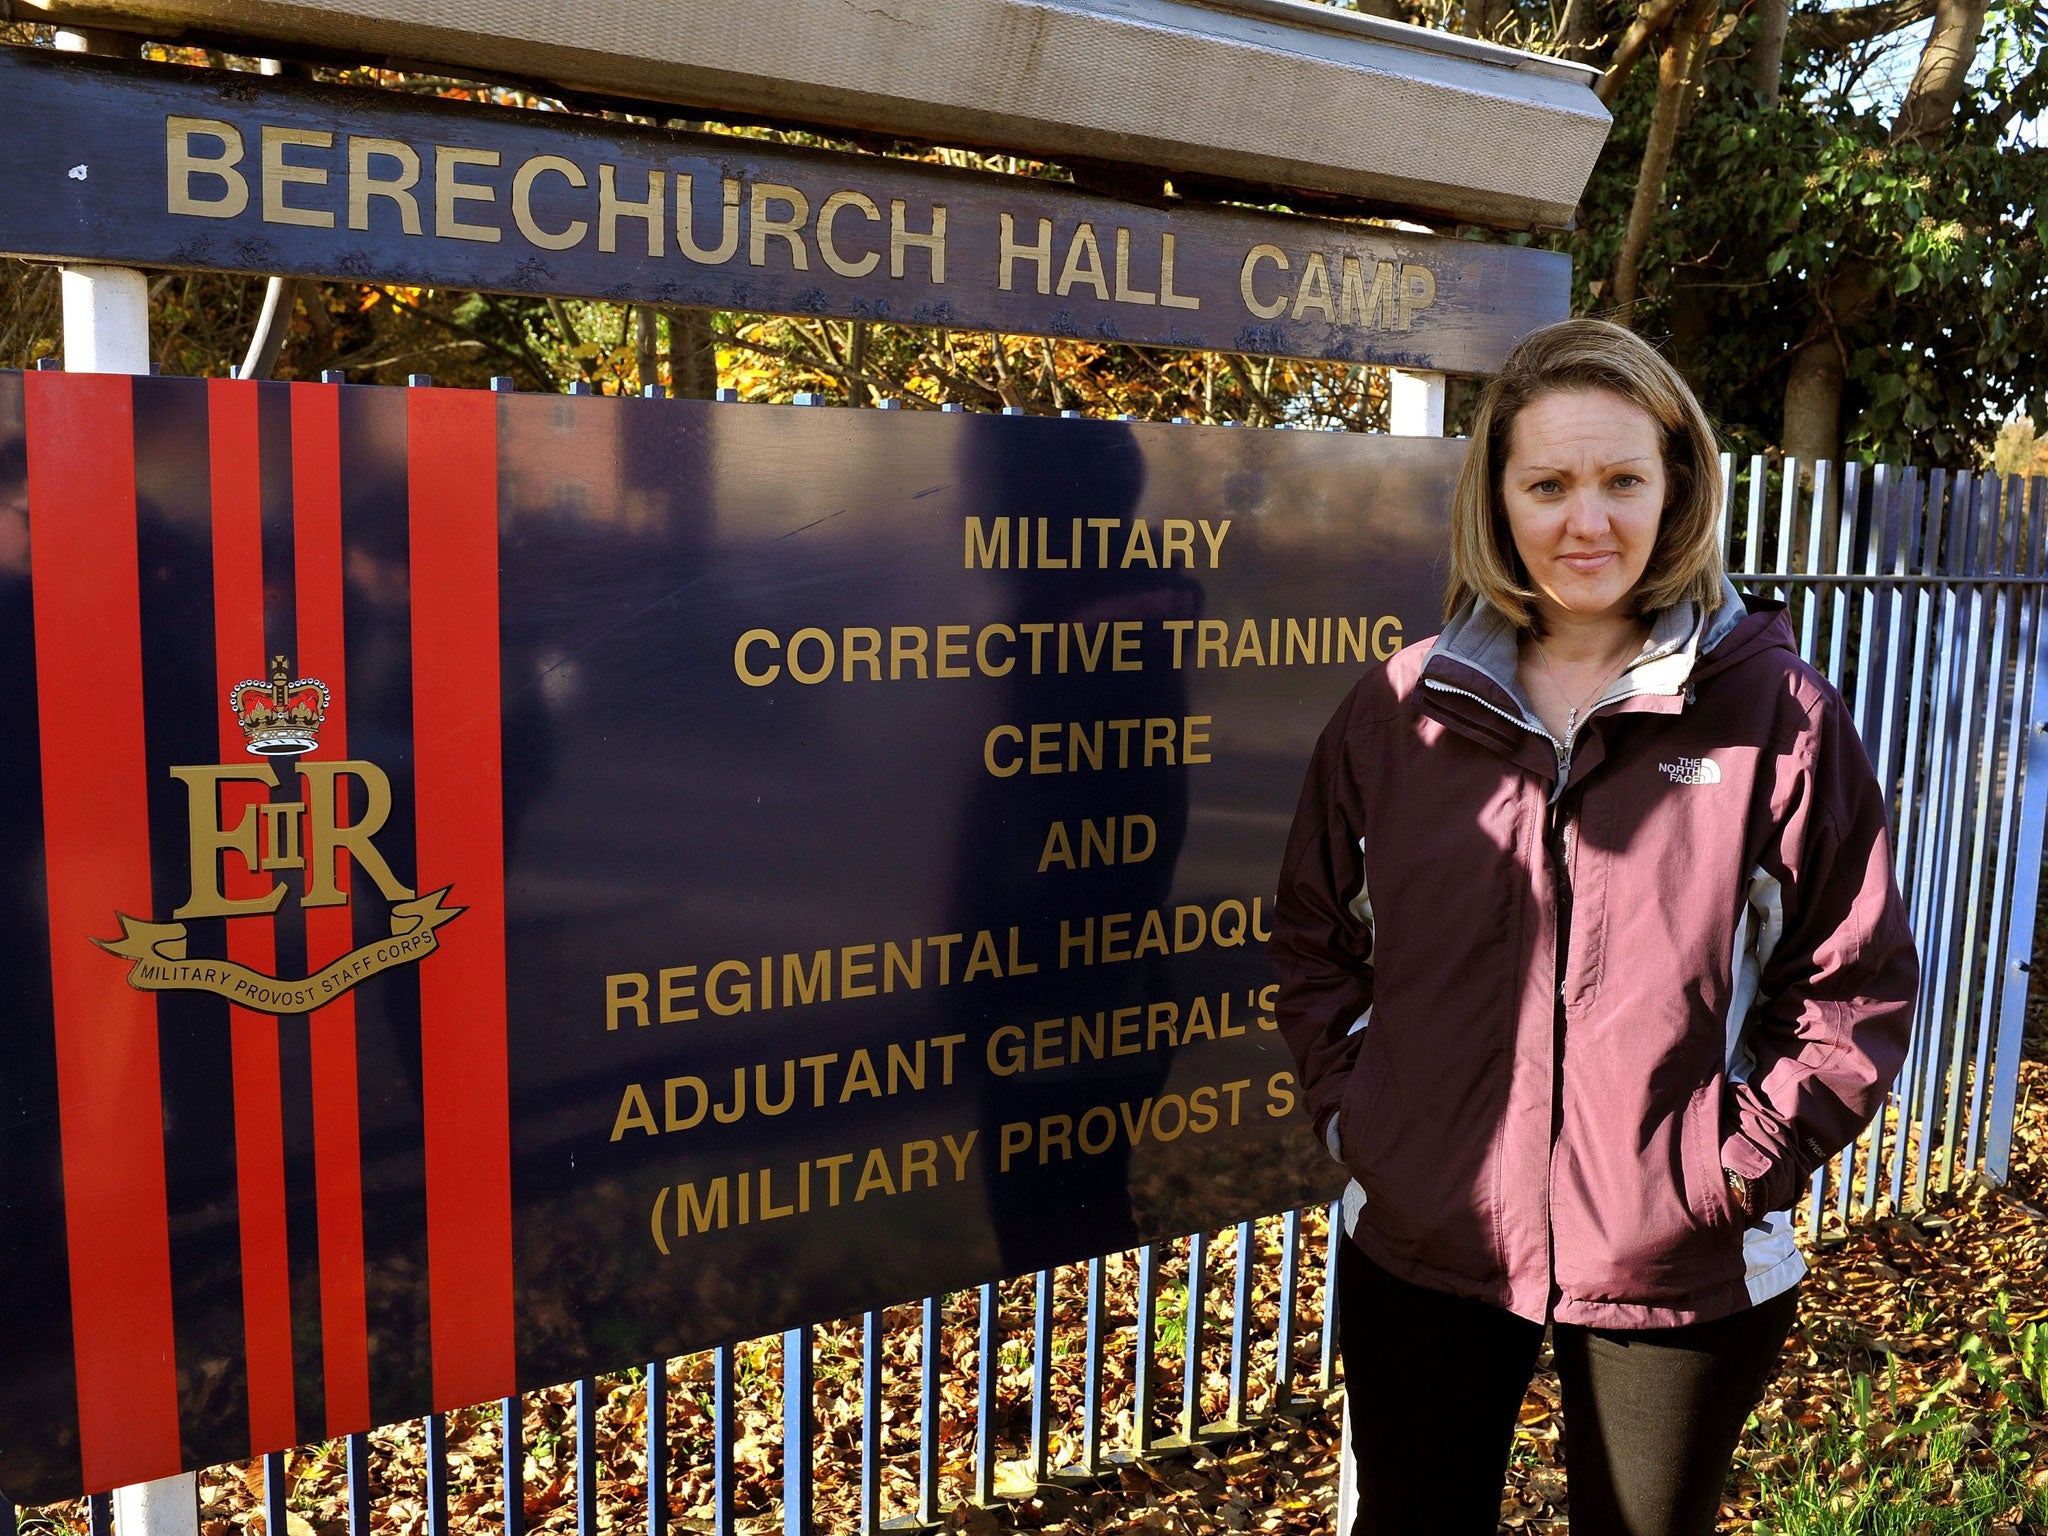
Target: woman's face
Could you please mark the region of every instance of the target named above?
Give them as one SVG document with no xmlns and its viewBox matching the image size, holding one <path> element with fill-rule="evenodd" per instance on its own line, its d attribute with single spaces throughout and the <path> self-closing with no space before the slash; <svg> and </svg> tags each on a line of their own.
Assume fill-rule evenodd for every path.
<svg viewBox="0 0 2048 1536">
<path fill-rule="evenodd" d="M 1628 617 L 1630 596 L 1643 575 L 1653 549 L 1667 493 L 1661 428 L 1645 410 L 1605 388 L 1584 388 L 1544 394 L 1524 407 L 1514 421 L 1501 486 L 1511 536 L 1538 596 L 1537 606 L 1547 628 Z"/>
</svg>

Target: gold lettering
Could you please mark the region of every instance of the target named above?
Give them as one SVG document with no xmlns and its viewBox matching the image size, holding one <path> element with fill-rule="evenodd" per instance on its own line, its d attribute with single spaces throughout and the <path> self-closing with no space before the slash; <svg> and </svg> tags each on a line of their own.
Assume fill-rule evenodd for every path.
<svg viewBox="0 0 2048 1536">
<path fill-rule="evenodd" d="M 494 202 L 497 189 L 460 181 L 459 172 L 465 167 L 495 168 L 501 164 L 499 151 L 435 145 L 436 233 L 438 237 L 493 243 L 502 241 L 502 230 L 492 226 L 465 223 L 459 216 L 458 203 L 467 201 Z"/>
<path fill-rule="evenodd" d="M 871 223 L 880 223 L 881 211 L 871 199 L 856 191 L 840 191 L 832 194 L 820 208 L 817 226 L 817 237 L 820 253 L 828 268 L 840 276 L 851 278 L 863 278 L 880 263 L 880 253 L 872 250 L 853 262 L 848 260 L 837 249 L 834 236 L 834 221 L 842 210 L 849 207 L 857 209 Z"/>
<path fill-rule="evenodd" d="M 724 178 L 721 183 L 722 219 L 719 245 L 708 248 L 699 246 L 694 239 L 693 175 L 679 172 L 675 179 L 675 218 L 678 250 L 691 261 L 704 265 L 719 265 L 730 259 L 738 249 L 741 185 L 737 179 Z"/>
<path fill-rule="evenodd" d="M 587 176 L 574 162 L 557 155 L 538 155 L 525 160 L 514 175 L 511 191 L 511 203 L 515 225 L 528 242 L 542 249 L 559 250 L 572 248 L 584 238 L 588 229 L 587 221 L 571 220 L 560 232 L 546 230 L 534 217 L 531 205 L 533 185 L 540 175 L 552 172 L 561 176 L 574 188 L 588 187 Z"/>
<path fill-rule="evenodd" d="M 622 1097 L 610 1140 L 617 1143 L 629 1128 L 641 1130 L 650 1135 L 660 1134 L 651 1106 L 641 1085 L 636 1083 L 628 1085 Z"/>
<path fill-rule="evenodd" d="M 1326 261 L 1322 252 L 1310 252 L 1305 263 L 1301 282 L 1292 311 L 1292 318 L 1299 320 L 1307 309 L 1319 309 L 1327 322 L 1334 319 Z"/>
<path fill-rule="evenodd" d="M 774 681 L 781 671 L 781 664 L 772 662 L 758 672 L 750 666 L 747 653 L 751 646 L 765 641 L 772 651 L 779 647 L 779 638 L 770 630 L 756 628 L 744 632 L 735 643 L 734 664 L 736 673 L 743 682 L 750 686 L 764 686 Z"/>
<path fill-rule="evenodd" d="M 231 851 L 239 855 L 253 876 L 258 866 L 258 804 L 249 805 L 233 830 L 224 830 L 219 823 L 219 791 L 222 784 L 237 781 L 276 787 L 278 778 L 268 763 L 172 767 L 171 776 L 186 785 L 188 800 L 188 828 L 191 889 L 189 899 L 172 913 L 175 919 L 262 914 L 276 911 L 285 896 L 285 887 L 273 884 L 263 896 L 229 899 L 221 891 L 221 854 Z"/>
<path fill-rule="evenodd" d="M 1047 295 L 1051 291 L 1052 221 L 1047 218 L 1037 219 L 1038 239 L 1035 244 L 1019 244 L 1015 238 L 1015 222 L 1010 212 L 1000 214 L 999 239 L 999 286 L 1002 291 L 1013 291 L 1013 265 L 1020 259 L 1034 263 L 1037 269 L 1036 292 Z"/>
<path fill-rule="evenodd" d="M 766 244 L 769 236 L 779 236 L 788 242 L 795 271 L 809 270 L 808 254 L 801 232 L 811 213 L 808 198 L 796 188 L 775 183 L 757 183 L 751 188 L 749 262 L 754 267 L 766 266 Z M 789 217 L 779 219 L 768 216 L 768 205 L 779 202 L 791 210 Z"/>
<path fill-rule="evenodd" d="M 420 179 L 422 166 L 418 151 L 400 140 L 353 135 L 349 138 L 349 203 L 348 228 L 365 231 L 370 227 L 369 202 L 372 197 L 386 197 L 397 205 L 403 233 L 416 236 L 423 232 L 417 196 L 412 191 Z M 399 172 L 396 178 L 387 180 L 374 176 L 371 169 L 372 157 L 382 157 L 398 161 Z"/>
<path fill-rule="evenodd" d="M 1248 252 L 1241 269 L 1240 280 L 1241 294 L 1246 308 L 1256 316 L 1267 319 L 1276 318 L 1284 312 L 1287 306 L 1287 300 L 1284 294 L 1268 303 L 1258 298 L 1254 288 L 1255 269 L 1261 261 L 1270 262 L 1283 272 L 1289 271 L 1289 260 L 1281 248 L 1268 244 L 1258 244 Z"/>
<path fill-rule="evenodd" d="M 1410 330 L 1415 313 L 1433 305 L 1436 289 L 1435 277 L 1429 267 L 1417 264 L 1407 264 L 1402 267 L 1399 330 Z"/>
<path fill-rule="evenodd" d="M 289 184 L 327 185 L 329 174 L 327 168 L 291 165 L 283 157 L 288 145 L 331 150 L 333 143 L 332 132 L 283 128 L 265 125 L 261 131 L 262 186 L 262 218 L 266 222 L 308 227 L 332 228 L 335 216 L 328 210 L 312 210 L 287 205 L 284 190 Z"/>
<path fill-rule="evenodd" d="M 892 199 L 890 223 L 891 278 L 904 278 L 906 249 L 919 246 L 927 252 L 931 284 L 942 285 L 946 282 L 945 271 L 947 209 L 944 204 L 933 204 L 929 231 L 924 233 L 911 232 L 906 225 L 906 202 L 901 199 Z"/>
<path fill-rule="evenodd" d="M 646 197 L 638 202 L 618 198 L 616 186 L 616 169 L 611 163 L 601 162 L 599 166 L 599 251 L 609 253 L 617 250 L 617 223 L 622 218 L 639 219 L 645 224 L 647 257 L 658 258 L 664 254 L 663 231 L 666 223 L 664 206 L 665 176 L 659 169 L 646 172 Z"/>
<path fill-rule="evenodd" d="M 240 131 L 230 124 L 220 120 L 172 115 L 166 117 L 167 208 L 170 213 L 222 219 L 236 217 L 248 207 L 249 191 L 246 177 L 234 168 L 242 161 L 246 147 Z M 215 198 L 194 197 L 190 183 L 194 174 L 216 176 L 223 184 L 221 195 Z M 218 155 L 205 156 L 193 154 L 190 142 L 195 135 L 218 139 L 222 148 Z"/>
<path fill-rule="evenodd" d="M 1373 281 L 1369 294 L 1364 286 L 1361 261 L 1357 256 L 1348 254 L 1343 258 L 1338 320 L 1343 325 L 1364 325 L 1380 329 L 1390 329 L 1394 326 L 1395 305 L 1396 265 L 1388 261 L 1375 264 Z"/>
<path fill-rule="evenodd" d="M 1199 297 L 1182 295 L 1174 291 L 1174 271 L 1176 248 L 1176 238 L 1171 232 L 1161 236 L 1161 270 L 1159 300 L 1163 307 L 1197 310 L 1201 307 Z"/>
<path fill-rule="evenodd" d="M 388 901 L 409 900 L 416 894 L 400 883 L 370 841 L 386 822 L 393 802 L 389 779 L 377 766 L 365 761 L 302 761 L 297 766 L 304 783 L 307 802 L 309 878 L 303 905 L 310 907 L 344 904 L 348 897 L 336 887 L 337 854 L 346 849 L 358 869 L 369 875 Z M 356 777 L 365 787 L 365 803 L 350 825 L 340 825 L 340 798 L 337 787 L 342 776 Z"/>
<path fill-rule="evenodd" d="M 1077 227 L 1070 244 L 1057 286 L 1057 293 L 1064 298 L 1078 283 L 1088 283 L 1100 300 L 1109 301 L 1110 295 L 1094 230 L 1091 223 L 1083 221 Z"/>
<path fill-rule="evenodd" d="M 1115 298 L 1117 302 L 1151 305 L 1158 304 L 1157 293 L 1132 288 L 1130 284 L 1130 230 L 1119 225 L 1116 237 Z"/>
<path fill-rule="evenodd" d="M 645 1027 L 650 1023 L 647 1003 L 648 979 L 643 973 L 618 973 L 606 976 L 607 1004 L 607 1030 L 618 1030 L 622 1013 L 628 1010 L 633 1012 L 637 1026 Z"/>
</svg>

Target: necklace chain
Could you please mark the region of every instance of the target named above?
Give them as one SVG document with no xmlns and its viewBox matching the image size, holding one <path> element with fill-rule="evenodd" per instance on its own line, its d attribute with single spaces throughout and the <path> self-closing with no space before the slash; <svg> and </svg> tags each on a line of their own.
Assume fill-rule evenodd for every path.
<svg viewBox="0 0 2048 1536">
<path fill-rule="evenodd" d="M 1555 696 L 1568 706 L 1565 735 L 1569 738 L 1575 731 L 1580 714 L 1606 690 L 1623 669 L 1631 653 L 1626 652 L 1602 674 L 1593 687 L 1575 702 L 1559 681 L 1541 641 L 1532 641 L 1540 667 Z"/>
</svg>

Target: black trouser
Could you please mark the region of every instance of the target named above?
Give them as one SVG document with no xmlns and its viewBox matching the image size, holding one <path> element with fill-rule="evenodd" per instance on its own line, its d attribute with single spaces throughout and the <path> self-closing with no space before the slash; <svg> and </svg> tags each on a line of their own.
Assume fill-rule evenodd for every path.
<svg viewBox="0 0 2048 1536">
<path fill-rule="evenodd" d="M 1358 1510 L 1351 1536 L 1486 1536 L 1496 1532 L 1515 1424 L 1541 1348 L 1544 1327 L 1491 1305 L 1410 1285 L 1385 1273 L 1346 1239 L 1338 1253 L 1339 1324 L 1358 1473 Z M 1742 1424 L 1767 1386 L 1797 1311 L 1796 1288 L 1720 1320 L 1663 1329 L 1612 1330 L 1553 1323 L 1553 1349 L 1562 1391 L 1572 1536 L 1710 1536 Z"/>
</svg>

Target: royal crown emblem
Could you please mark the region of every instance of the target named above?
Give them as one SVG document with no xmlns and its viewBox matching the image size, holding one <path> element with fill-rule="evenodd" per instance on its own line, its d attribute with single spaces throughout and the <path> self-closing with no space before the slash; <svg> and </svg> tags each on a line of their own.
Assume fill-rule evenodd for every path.
<svg viewBox="0 0 2048 1536">
<path fill-rule="evenodd" d="M 264 756 L 293 755 L 313 751 L 330 701 L 330 691 L 323 682 L 313 679 L 291 679 L 286 656 L 273 656 L 269 680 L 253 679 L 240 682 L 229 692 L 229 706 L 245 732 L 247 752 Z"/>
</svg>

